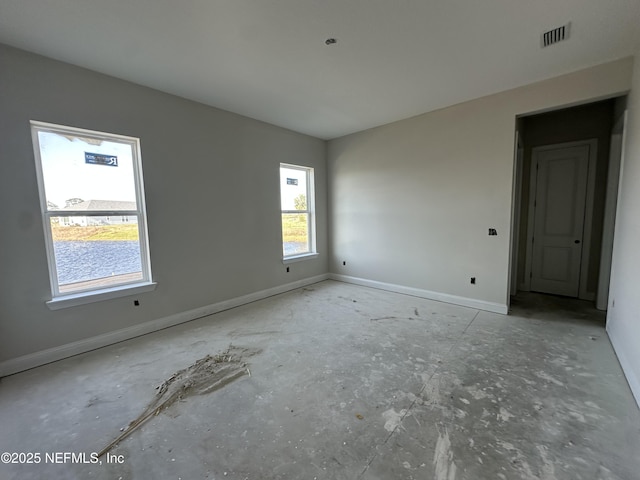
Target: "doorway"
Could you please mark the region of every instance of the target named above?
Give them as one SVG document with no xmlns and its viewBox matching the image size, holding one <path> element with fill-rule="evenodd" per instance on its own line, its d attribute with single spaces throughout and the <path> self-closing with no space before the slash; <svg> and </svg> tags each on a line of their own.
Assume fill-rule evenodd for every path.
<svg viewBox="0 0 640 480">
<path fill-rule="evenodd" d="M 520 291 L 533 291 L 594 301 L 601 296 L 604 284 L 608 288 L 609 272 L 606 267 L 610 260 L 607 252 L 615 217 L 615 205 L 610 205 L 617 197 L 617 176 L 616 163 L 620 161 L 610 149 L 616 126 L 624 116 L 626 96 L 548 112 L 517 117 L 516 126 L 516 145 L 514 183 L 511 296 Z M 600 278 L 601 268 L 606 278 Z"/>
</svg>

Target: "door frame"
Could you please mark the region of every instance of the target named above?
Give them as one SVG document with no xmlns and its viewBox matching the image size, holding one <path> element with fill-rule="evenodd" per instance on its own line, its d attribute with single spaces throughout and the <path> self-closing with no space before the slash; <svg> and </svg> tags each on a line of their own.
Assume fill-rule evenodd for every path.
<svg viewBox="0 0 640 480">
<path fill-rule="evenodd" d="M 581 256 L 578 299 L 595 300 L 596 292 L 587 292 L 587 283 L 589 267 L 589 259 L 591 247 L 595 184 L 597 164 L 597 154 L 598 142 L 596 138 L 585 140 L 540 146 L 532 148 L 530 167 L 529 202 L 527 225 L 527 232 L 525 266 L 525 272 L 523 286 L 523 290 L 530 291 L 533 254 L 532 246 L 534 233 L 536 192 L 537 188 L 537 164 L 536 153 L 544 151 L 588 145 L 589 147 L 587 189 L 585 204 L 585 216 L 583 230 L 583 246 Z"/>
<path fill-rule="evenodd" d="M 510 252 L 510 256 L 511 262 L 509 274 L 509 293 L 507 296 L 507 304 L 510 305 L 511 296 L 516 295 L 518 290 L 518 266 L 520 233 L 520 220 L 521 214 L 523 171 L 524 148 L 520 128 L 516 128 L 515 134 L 514 163 L 514 170 L 512 202 L 511 223 L 512 227 L 511 231 Z"/>
<path fill-rule="evenodd" d="M 600 310 L 607 310 L 608 306 L 610 283 L 612 268 L 613 246 L 618 203 L 621 190 L 622 174 L 622 168 L 624 163 L 627 129 L 628 110 L 625 108 L 612 130 L 608 173 L 603 226 L 602 248 L 596 307 Z"/>
</svg>

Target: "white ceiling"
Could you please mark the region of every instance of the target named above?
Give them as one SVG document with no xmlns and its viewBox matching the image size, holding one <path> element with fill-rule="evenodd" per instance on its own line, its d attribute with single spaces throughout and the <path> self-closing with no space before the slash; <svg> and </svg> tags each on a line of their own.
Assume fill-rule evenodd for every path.
<svg viewBox="0 0 640 480">
<path fill-rule="evenodd" d="M 333 138 L 633 54 L 640 40 L 640 0 L 0 0 L 0 42 L 324 139 Z M 541 50 L 540 33 L 571 21 L 571 39 Z M 336 37 L 337 45 L 324 45 L 328 37 Z"/>
</svg>

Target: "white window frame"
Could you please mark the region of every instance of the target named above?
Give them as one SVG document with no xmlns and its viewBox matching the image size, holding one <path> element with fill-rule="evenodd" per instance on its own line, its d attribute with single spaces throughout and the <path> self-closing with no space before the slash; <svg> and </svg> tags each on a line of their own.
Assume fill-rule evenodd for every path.
<svg viewBox="0 0 640 480">
<path fill-rule="evenodd" d="M 53 310 L 155 290 L 156 284 L 152 280 L 143 179 L 142 171 L 140 142 L 138 138 L 36 121 L 31 120 L 31 128 L 42 217 L 51 288 L 51 299 L 45 303 Z M 38 132 L 48 132 L 60 134 L 87 137 L 127 144 L 132 147 L 134 180 L 136 192 L 136 210 L 119 211 L 93 210 L 49 210 L 47 203 Z M 76 216 L 137 216 L 142 274 L 142 279 L 103 287 L 92 287 L 67 293 L 60 292 L 51 226 L 51 217 L 73 217 Z"/>
<path fill-rule="evenodd" d="M 292 169 L 306 172 L 306 190 L 307 210 L 283 210 L 281 207 L 281 233 L 282 231 L 282 214 L 307 214 L 308 222 L 309 252 L 285 256 L 283 251 L 284 243 L 284 238 L 282 238 L 281 246 L 283 253 L 283 263 L 285 264 L 315 258 L 319 255 L 316 249 L 316 231 L 315 206 L 314 169 L 310 167 L 285 163 L 280 163 L 279 174 L 282 168 Z M 282 200 L 280 197 L 280 202 L 282 205 Z"/>
</svg>

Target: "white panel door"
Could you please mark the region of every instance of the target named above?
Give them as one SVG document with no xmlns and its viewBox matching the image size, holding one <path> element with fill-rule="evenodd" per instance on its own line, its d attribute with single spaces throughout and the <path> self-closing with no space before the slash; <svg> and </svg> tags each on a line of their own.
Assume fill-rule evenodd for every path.
<svg viewBox="0 0 640 480">
<path fill-rule="evenodd" d="M 531 291 L 577 297 L 579 292 L 580 274 L 589 164 L 589 144 L 534 152 L 532 168 L 537 168 L 536 195 L 534 218 L 534 232 L 532 252 Z"/>
</svg>

